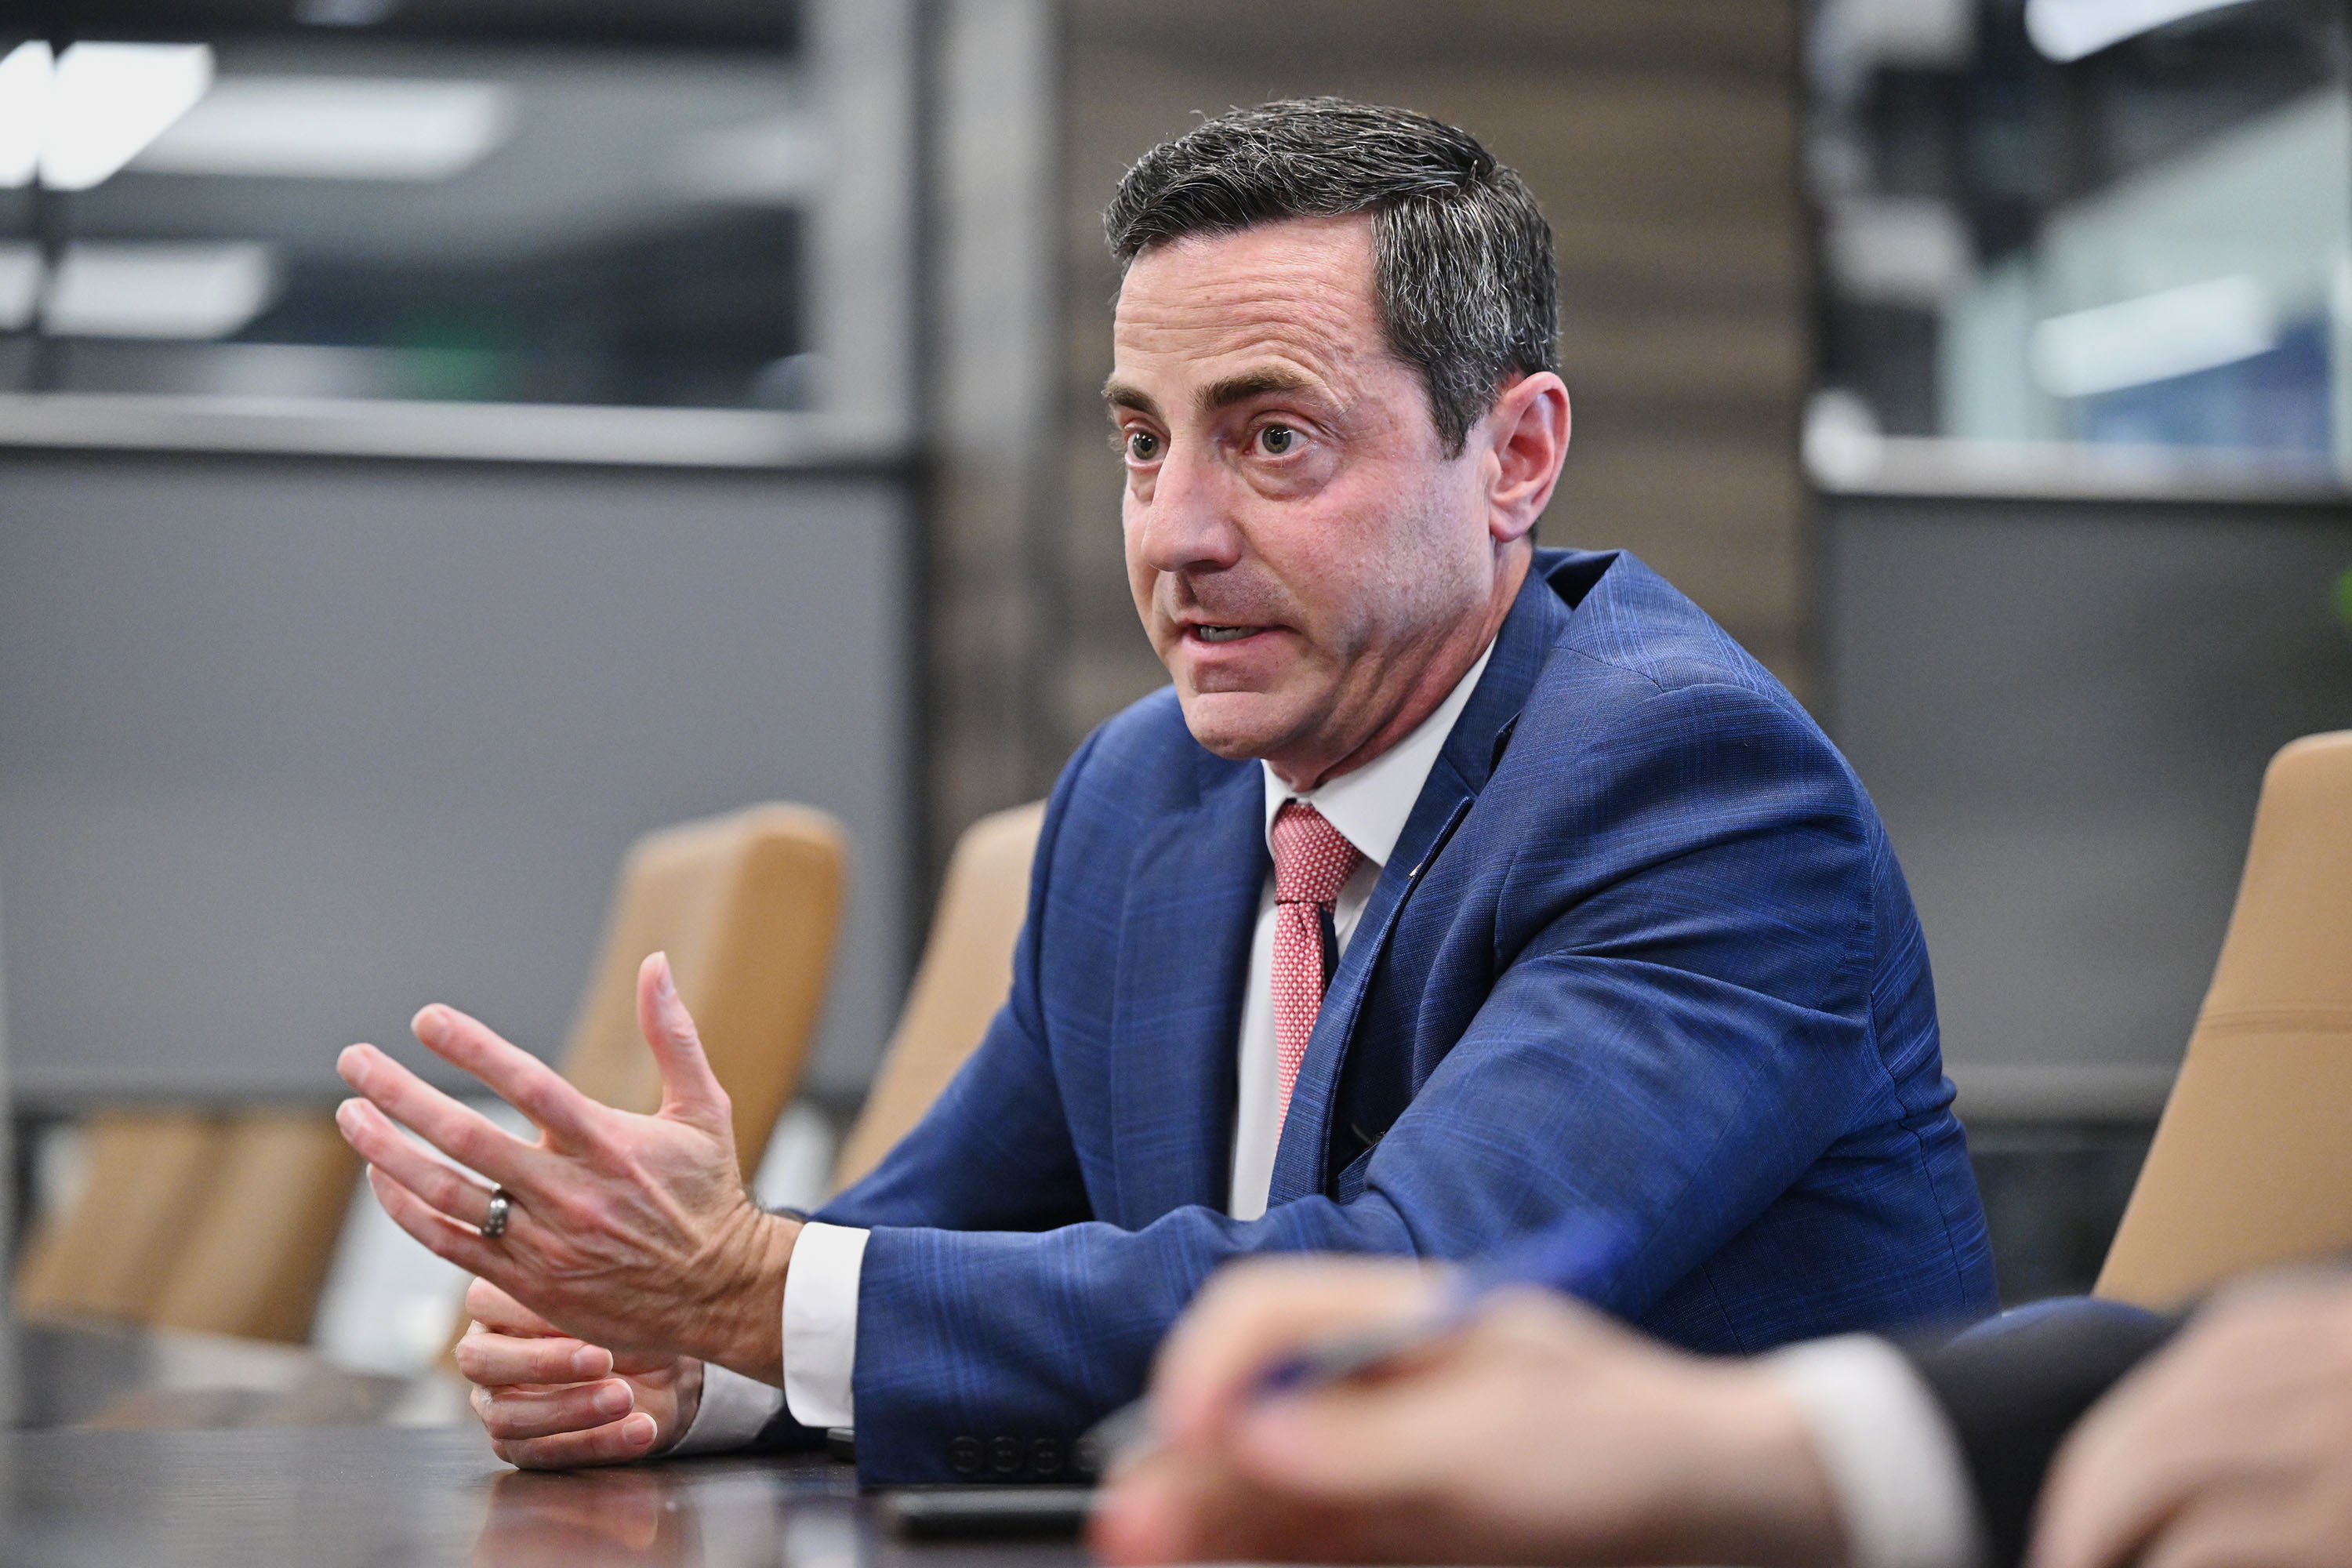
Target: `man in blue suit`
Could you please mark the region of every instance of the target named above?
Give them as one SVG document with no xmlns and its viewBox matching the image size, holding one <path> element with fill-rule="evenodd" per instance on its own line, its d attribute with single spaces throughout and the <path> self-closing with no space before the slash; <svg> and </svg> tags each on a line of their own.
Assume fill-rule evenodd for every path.
<svg viewBox="0 0 2352 1568">
<path fill-rule="evenodd" d="M 1610 1238 L 1590 1280 L 1595 1300 L 1674 1342 L 1721 1352 L 1974 1313 L 1992 1304 L 1984 1224 L 1940 1063 L 1926 955 L 1902 878 L 1864 788 L 1797 702 L 1696 606 L 1629 555 L 1537 550 L 1531 539 L 1568 445 L 1549 231 L 1523 184 L 1466 134 L 1416 115 L 1324 100 L 1237 110 L 1150 152 L 1127 176 L 1107 220 L 1124 275 L 1108 396 L 1127 473 L 1124 540 L 1135 604 L 1174 685 L 1106 723 L 1068 763 L 1047 810 L 1009 1004 L 938 1106 L 878 1170 L 813 1218 L 760 1214 L 741 1193 L 719 1092 L 657 954 L 642 974 L 641 1016 L 668 1092 L 652 1119 L 596 1107 L 476 1022 L 437 1005 L 418 1015 L 419 1038 L 496 1088 L 545 1131 L 536 1144 L 507 1137 L 365 1046 L 346 1052 L 344 1126 L 394 1219 L 479 1277 L 459 1358 L 500 1454 L 519 1464 L 569 1465 L 856 1428 L 860 1469 L 874 1479 L 1038 1479 L 1064 1473 L 1075 1434 L 1141 1388 L 1154 1345 L 1213 1269 L 1248 1253 L 1327 1250 L 1464 1258 L 1578 1215 Z M 417 1152 L 398 1121 L 499 1184 L 487 1189 Z"/>
</svg>

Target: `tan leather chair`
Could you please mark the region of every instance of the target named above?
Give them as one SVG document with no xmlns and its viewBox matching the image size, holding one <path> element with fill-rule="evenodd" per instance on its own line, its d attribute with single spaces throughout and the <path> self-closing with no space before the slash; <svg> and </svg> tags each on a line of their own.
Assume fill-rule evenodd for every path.
<svg viewBox="0 0 2352 1568">
<path fill-rule="evenodd" d="M 2352 1251 L 2352 731 L 2304 738 L 2281 750 L 2267 771 L 2239 895 L 2212 982 L 2162 1119 L 2096 1286 L 2096 1295 L 2166 1310 L 2244 1269 Z"/>
<path fill-rule="evenodd" d="M 71 1209 L 39 1227 L 27 1246 L 16 1289 L 17 1311 L 30 1321 L 75 1323 L 103 1321 L 186 1329 L 291 1342 L 306 1340 L 360 1166 L 323 1109 L 271 1109 L 221 1114 L 191 1110 L 109 1110 L 92 1114 L 85 1127 L 86 1181 Z"/>
<path fill-rule="evenodd" d="M 980 1042 L 1011 990 L 1013 953 L 1025 914 L 1031 865 L 1044 816 L 1044 803 L 1035 803 L 983 817 L 962 835 L 951 858 L 925 949 L 904 1008 L 861 1113 L 841 1147 L 833 1176 L 836 1191 L 863 1176 L 919 1121 Z"/>
<path fill-rule="evenodd" d="M 190 1110 L 102 1110 L 89 1120 L 86 1186 L 70 1212 L 36 1230 L 17 1274 L 17 1310 L 29 1321 L 103 1320 L 299 1342 L 307 1339 L 359 1168 L 326 1110 L 268 1110 L 218 1114 Z M 635 1024 L 635 977 L 645 953 L 666 948 L 717 1074 L 731 1096 L 739 1150 L 754 1163 L 799 1079 L 821 1005 L 840 911 L 845 855 L 842 831 L 830 816 L 800 806 L 767 805 L 652 833 L 633 847 L 624 864 L 604 947 L 572 1035 L 567 1075 L 604 1101 L 646 1111 L 659 1104 L 658 1076 Z"/>
<path fill-rule="evenodd" d="M 224 1118 L 218 1163 L 146 1321 L 154 1325 L 299 1344 L 307 1342 L 362 1164 L 341 1135 L 330 1111 L 312 1109 L 274 1109 L 243 1111 Z"/>
<path fill-rule="evenodd" d="M 169 1283 L 172 1269 L 194 1218 L 204 1209 L 224 1162 L 226 1130 L 216 1118 L 187 1110 L 116 1110 L 96 1112 L 84 1126 L 85 1178 L 79 1194 L 68 1209 L 37 1225 L 19 1262 L 15 1294 L 17 1313 L 26 1321 L 71 1323 L 102 1321 L 133 1323 L 147 1322 Z"/>
<path fill-rule="evenodd" d="M 563 1072 L 575 1086 L 605 1104 L 645 1113 L 658 1109 L 658 1071 L 637 1023 L 635 994 L 639 964 L 654 950 L 667 951 L 680 996 L 693 1015 L 712 1068 L 730 1097 L 737 1149 L 749 1176 L 761 1156 L 776 1120 L 798 1086 L 821 1012 L 841 914 L 847 839 L 837 820 L 811 807 L 772 803 L 652 832 L 631 846 L 621 869 L 602 950 L 570 1035 Z"/>
</svg>

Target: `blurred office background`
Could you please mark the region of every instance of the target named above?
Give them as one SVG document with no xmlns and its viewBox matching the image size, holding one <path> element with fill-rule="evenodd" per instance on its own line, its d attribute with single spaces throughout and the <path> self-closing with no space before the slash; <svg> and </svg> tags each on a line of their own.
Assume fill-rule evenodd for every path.
<svg viewBox="0 0 2352 1568">
<path fill-rule="evenodd" d="M 771 1194 L 811 1197 L 877 1067 L 956 836 L 984 814 L 1037 797 L 1091 725 L 1160 682 L 1119 569 L 1117 469 L 1097 405 L 1116 279 L 1097 216 L 1126 163 L 1202 112 L 1322 91 L 1407 104 L 1470 127 L 1531 180 L 1558 230 L 1576 440 L 1545 540 L 1634 550 L 1700 600 L 1821 715 L 1880 801 L 1928 926 L 1947 1035 L 2012 1300 L 2086 1284 L 2120 1210 L 2213 964 L 2265 758 L 2294 735 L 2352 724 L 2352 112 L 2343 0 L 188 0 L 0 6 L 0 971 L 26 1214 L 71 1192 L 77 1124 L 110 1105 L 331 1104 L 334 1049 L 365 1037 L 429 1069 L 404 1033 L 415 1005 L 442 996 L 552 1055 L 572 1021 L 625 847 L 657 826 L 779 798 L 830 811 L 850 840 L 847 910 L 815 1051 L 772 1164 Z"/>
</svg>

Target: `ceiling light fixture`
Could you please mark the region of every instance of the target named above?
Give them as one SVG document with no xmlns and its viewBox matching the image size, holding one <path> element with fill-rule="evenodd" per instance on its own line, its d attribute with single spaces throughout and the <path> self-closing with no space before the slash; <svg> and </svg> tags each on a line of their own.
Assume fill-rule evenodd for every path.
<svg viewBox="0 0 2352 1568">
<path fill-rule="evenodd" d="M 2030 39 L 2043 56 L 2060 64 L 2074 61 L 2140 34 L 2199 14 L 2246 3 L 2242 0 L 2026 0 L 2025 25 Z"/>
<path fill-rule="evenodd" d="M 0 331 L 16 331 L 29 328 L 37 312 L 46 269 L 38 246 L 26 242 L 0 243 Z"/>
<path fill-rule="evenodd" d="M 0 59 L 0 188 L 16 188 L 29 184 L 37 174 L 47 123 L 54 68 L 51 47 L 37 40 L 22 44 Z"/>
<path fill-rule="evenodd" d="M 419 182 L 447 179 L 473 166 L 511 137 L 517 117 L 514 89 L 501 84 L 478 80 L 235 75 L 219 80 L 206 98 L 147 146 L 131 165 L 139 173 Z"/>
<path fill-rule="evenodd" d="M 77 244 L 65 253 L 41 308 L 43 327 L 52 335 L 195 341 L 230 337 L 270 305 L 278 291 L 278 271 L 270 247 L 255 241 L 207 244 Z"/>
<path fill-rule="evenodd" d="M 742 203 L 790 205 L 804 199 L 829 178 L 835 161 L 832 144 L 822 125 L 807 115 L 787 115 L 698 137 L 683 149 L 678 167 L 688 190 L 699 198 Z"/>
<path fill-rule="evenodd" d="M 214 79 L 213 53 L 205 45 L 82 43 L 70 46 L 56 61 L 48 90 L 39 171 L 42 184 L 66 192 L 89 189 L 111 177 L 205 96 Z"/>
<path fill-rule="evenodd" d="M 2169 289 L 2130 300 L 2053 317 L 2038 323 L 2029 341 L 2029 362 L 2038 384 L 2053 396 L 2071 398 L 2112 392 L 2229 364 L 2265 352 L 2277 345 L 2277 328 L 2268 297 L 2253 277 L 2234 275 Z"/>
</svg>

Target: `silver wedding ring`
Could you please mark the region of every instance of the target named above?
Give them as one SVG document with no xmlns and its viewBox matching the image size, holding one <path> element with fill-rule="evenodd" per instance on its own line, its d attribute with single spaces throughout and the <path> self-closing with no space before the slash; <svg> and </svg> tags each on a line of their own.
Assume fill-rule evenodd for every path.
<svg viewBox="0 0 2352 1568">
<path fill-rule="evenodd" d="M 502 1187 L 494 1187 L 489 1194 L 487 1216 L 480 1226 L 480 1233 L 485 1238 L 496 1239 L 501 1237 L 507 1229 L 512 1208 L 511 1199 Z"/>
</svg>

